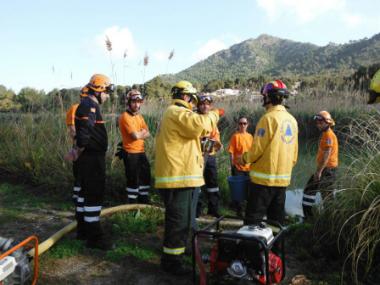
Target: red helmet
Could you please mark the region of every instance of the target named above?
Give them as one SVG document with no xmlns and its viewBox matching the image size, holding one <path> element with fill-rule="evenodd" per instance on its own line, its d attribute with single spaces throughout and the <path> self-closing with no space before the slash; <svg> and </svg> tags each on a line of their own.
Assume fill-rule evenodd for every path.
<svg viewBox="0 0 380 285">
<path fill-rule="evenodd" d="M 276 80 L 265 84 L 261 89 L 260 93 L 264 96 L 263 106 L 264 106 L 271 103 L 271 104 L 275 105 L 282 104 L 283 100 L 289 97 L 289 93 L 285 84 L 280 80 Z"/>
<path fill-rule="evenodd" d="M 261 89 L 261 95 L 266 96 L 273 94 L 279 95 L 285 97 L 283 98 L 287 98 L 289 95 L 289 91 L 288 93 L 287 86 L 280 80 L 275 80 L 265 84 Z"/>
</svg>

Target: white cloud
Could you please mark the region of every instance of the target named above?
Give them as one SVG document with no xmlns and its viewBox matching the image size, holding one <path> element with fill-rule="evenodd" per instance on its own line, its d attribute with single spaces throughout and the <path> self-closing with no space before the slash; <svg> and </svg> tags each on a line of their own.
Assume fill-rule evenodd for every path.
<svg viewBox="0 0 380 285">
<path fill-rule="evenodd" d="M 138 55 L 138 51 L 132 35 L 132 34 L 127 27 L 122 28 L 118 26 L 113 26 L 106 29 L 95 38 L 96 43 L 104 52 L 108 53 L 106 46 L 106 38 L 108 37 L 112 44 L 112 49 L 111 53 L 113 57 L 118 58 L 123 58 L 125 50 L 127 54 L 127 58 L 136 58 Z"/>
<path fill-rule="evenodd" d="M 274 21 L 284 15 L 289 14 L 295 17 L 295 19 L 302 23 L 310 22 L 314 20 L 320 16 L 329 12 L 344 12 L 346 5 L 346 0 L 256 0 L 258 6 L 264 9 L 266 13 L 270 20 Z"/>
<path fill-rule="evenodd" d="M 258 6 L 264 10 L 269 20 L 274 22 L 287 16 L 302 24 L 311 22 L 330 13 L 344 24 L 348 28 L 357 28 L 360 26 L 367 26 L 376 21 L 377 20 L 368 18 L 350 11 L 346 0 L 256 0 Z"/>
<path fill-rule="evenodd" d="M 210 40 L 199 48 L 193 55 L 193 58 L 198 61 L 201 60 L 202 60 L 215 53 L 219 51 L 227 48 L 226 44 L 222 41 L 218 39 L 212 39 Z"/>
</svg>

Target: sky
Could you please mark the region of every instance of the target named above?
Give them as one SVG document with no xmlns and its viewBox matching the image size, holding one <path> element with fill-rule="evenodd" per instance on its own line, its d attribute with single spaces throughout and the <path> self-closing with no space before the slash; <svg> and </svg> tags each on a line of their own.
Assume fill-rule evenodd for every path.
<svg viewBox="0 0 380 285">
<path fill-rule="evenodd" d="M 71 0 L 15 0 L 3 2 L 1 6 L 0 29 L 0 84 L 17 92 L 23 87 L 31 87 L 48 91 L 54 88 L 67 88 L 84 86 L 94 72 L 108 75 L 114 83 L 122 85 L 144 82 L 159 74 L 179 72 L 218 51 L 245 40 L 267 34 L 282 38 L 324 46 L 331 42 L 342 44 L 374 35 L 380 32 L 380 17 L 378 0 L 213 0 L 176 1 L 172 0 L 109 0 L 105 1 Z M 112 50 L 108 51 L 105 44 L 107 37 L 112 44 Z M 144 65 L 144 56 L 148 57 L 148 64 Z M 173 57 L 168 59 L 171 51 L 175 51 Z"/>
</svg>

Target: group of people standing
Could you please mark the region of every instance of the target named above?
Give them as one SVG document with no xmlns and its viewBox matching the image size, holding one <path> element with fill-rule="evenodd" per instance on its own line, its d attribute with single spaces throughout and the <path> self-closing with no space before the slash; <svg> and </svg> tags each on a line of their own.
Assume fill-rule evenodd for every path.
<svg viewBox="0 0 380 285">
<path fill-rule="evenodd" d="M 161 265 L 164 271 L 177 275 L 187 274 L 189 270 L 182 264 L 191 223 L 193 194 L 202 187 L 208 199 L 208 214 L 218 217 L 220 196 L 217 180 L 216 152 L 222 149 L 217 123 L 225 110 L 214 108 L 212 97 L 203 94 L 197 95 L 197 91 L 189 81 L 180 81 L 171 88 L 172 104 L 164 111 L 155 139 L 154 187 L 159 191 L 165 206 L 165 227 Z M 286 85 L 280 80 L 275 80 L 264 85 L 261 91 L 265 113 L 259 120 L 253 136 L 247 132 L 249 122 L 247 117 L 240 117 L 238 123 L 238 130 L 231 138 L 229 148 L 232 175 L 245 175 L 251 177 L 244 220 L 245 224 L 251 224 L 265 217 L 280 223 L 284 222 L 285 189 L 290 183 L 292 170 L 298 159 L 298 131 L 297 120 L 286 110 L 285 101 L 289 95 Z M 99 225 L 105 186 L 105 153 L 107 149 L 107 134 L 100 110 L 100 105 L 107 100 L 114 87 L 106 76 L 96 73 L 82 90 L 80 103 L 68 112 L 67 121 L 74 145 L 67 158 L 73 161 L 74 176 L 78 177 L 75 181 L 73 197 L 76 204 L 77 238 L 86 240 L 89 248 L 109 249 L 110 243 Z M 148 203 L 151 181 L 150 165 L 145 154 L 144 142 L 150 135 L 148 127 L 140 113 L 140 108 L 144 98 L 138 90 L 130 90 L 126 97 L 126 111 L 120 115 L 118 122 L 122 140 L 122 156 L 125 167 L 127 182 L 126 192 L 128 203 Z M 320 144 L 317 170 L 309 182 L 312 186 L 304 198 L 304 206 L 312 206 L 315 200 L 315 192 L 321 189 L 322 180 L 335 175 L 338 149 L 336 137 L 331 128 L 334 123 L 330 115 L 325 111 L 318 114 L 315 118 L 318 127 L 323 133 Z M 241 214 L 241 205 L 236 205 L 237 212 Z M 202 212 L 199 206 L 198 213 Z"/>
</svg>

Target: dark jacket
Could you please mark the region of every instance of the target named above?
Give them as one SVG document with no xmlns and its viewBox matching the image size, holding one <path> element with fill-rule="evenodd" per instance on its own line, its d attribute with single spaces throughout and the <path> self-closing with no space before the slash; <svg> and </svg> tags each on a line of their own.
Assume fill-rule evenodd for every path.
<svg viewBox="0 0 380 285">
<path fill-rule="evenodd" d="M 95 103 L 90 97 L 86 97 L 81 100 L 80 106 L 79 105 L 75 114 L 76 139 L 78 148 L 85 148 L 84 152 L 89 153 L 105 153 L 107 149 L 108 145 L 108 141 L 107 134 L 103 119 L 100 111 L 99 104 Z"/>
</svg>

